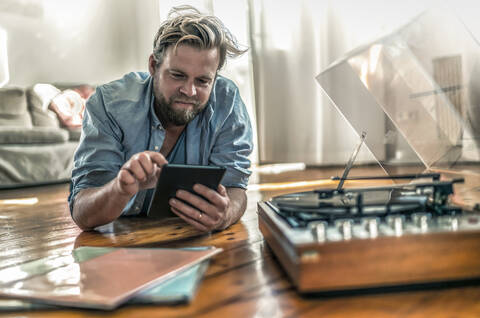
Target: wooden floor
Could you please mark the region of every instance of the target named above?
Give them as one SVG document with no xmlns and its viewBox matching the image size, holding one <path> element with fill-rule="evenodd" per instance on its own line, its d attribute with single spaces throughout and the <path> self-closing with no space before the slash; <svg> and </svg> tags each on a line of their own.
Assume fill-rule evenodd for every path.
<svg viewBox="0 0 480 318">
<path fill-rule="evenodd" d="M 81 232 L 71 220 L 67 206 L 68 184 L 0 191 L 0 269 L 9 266 L 68 251 L 80 246 L 124 246 L 179 247 L 212 245 L 223 248 L 223 252 L 213 259 L 193 301 L 189 305 L 166 306 L 126 306 L 111 312 L 84 310 L 46 310 L 2 313 L 6 317 L 94 317 L 101 316 L 124 317 L 338 317 L 480 317 L 480 286 L 467 286 L 451 288 L 327 297 L 302 297 L 295 290 L 263 239 L 258 227 L 256 203 L 273 195 L 323 186 L 333 186 L 333 182 L 323 179 L 341 173 L 341 169 L 324 169 L 268 175 L 255 175 L 252 180 L 260 183 L 248 192 L 249 201 L 247 211 L 240 222 L 222 232 L 211 234 L 201 234 L 177 219 L 155 221 L 139 218 L 123 218 L 94 232 Z M 281 182 L 303 181 L 304 183 L 289 183 L 277 184 Z"/>
</svg>

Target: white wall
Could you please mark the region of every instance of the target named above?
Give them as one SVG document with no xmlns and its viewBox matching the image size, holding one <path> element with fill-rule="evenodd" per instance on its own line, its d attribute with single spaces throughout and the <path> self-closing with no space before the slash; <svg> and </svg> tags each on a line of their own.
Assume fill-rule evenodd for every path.
<svg viewBox="0 0 480 318">
<path fill-rule="evenodd" d="M 159 22 L 158 0 L 81 0 L 1 0 L 0 5 L 0 26 L 8 32 L 8 52 L 10 75 L 10 82 L 6 85 L 23 87 L 41 82 L 81 82 L 97 84 L 115 79 L 130 71 L 147 70 L 147 60 L 151 50 L 153 38 Z"/>
</svg>

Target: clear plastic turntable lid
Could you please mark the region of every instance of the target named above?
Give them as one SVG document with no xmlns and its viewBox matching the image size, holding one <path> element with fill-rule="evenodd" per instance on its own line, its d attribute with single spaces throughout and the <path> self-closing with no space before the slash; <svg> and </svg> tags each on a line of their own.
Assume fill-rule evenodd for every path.
<svg viewBox="0 0 480 318">
<path fill-rule="evenodd" d="M 374 135 L 378 138 L 367 138 L 365 142 L 370 150 L 387 172 L 391 173 L 398 164 L 408 164 L 421 170 L 430 169 L 452 169 L 479 160 L 480 134 L 480 46 L 464 24 L 453 13 L 437 9 L 432 9 L 423 13 L 395 32 L 351 52 L 331 65 L 317 76 L 317 81 L 333 103 L 359 135 L 364 131 L 370 136 Z M 380 122 L 371 118 L 384 118 Z"/>
</svg>

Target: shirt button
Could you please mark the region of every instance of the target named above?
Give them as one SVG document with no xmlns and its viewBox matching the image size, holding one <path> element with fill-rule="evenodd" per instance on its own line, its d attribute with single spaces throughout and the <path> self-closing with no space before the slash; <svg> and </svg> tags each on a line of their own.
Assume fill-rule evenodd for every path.
<svg viewBox="0 0 480 318">
<path fill-rule="evenodd" d="M 156 146 L 153 148 L 158 151 L 160 149 L 158 148 L 160 147 Z"/>
</svg>

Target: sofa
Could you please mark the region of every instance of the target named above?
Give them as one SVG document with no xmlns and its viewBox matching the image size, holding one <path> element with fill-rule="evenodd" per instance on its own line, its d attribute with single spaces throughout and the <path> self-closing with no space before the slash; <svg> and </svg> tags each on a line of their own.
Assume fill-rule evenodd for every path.
<svg viewBox="0 0 480 318">
<path fill-rule="evenodd" d="M 53 111 L 45 107 L 45 100 L 35 92 L 34 86 L 25 88 L 12 87 L 8 88 L 0 88 L 0 188 L 10 188 L 62 182 L 69 181 L 73 164 L 73 155 L 77 147 L 80 136 L 80 128 L 63 128 L 57 114 Z"/>
</svg>

